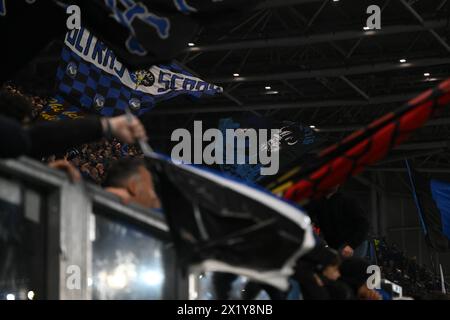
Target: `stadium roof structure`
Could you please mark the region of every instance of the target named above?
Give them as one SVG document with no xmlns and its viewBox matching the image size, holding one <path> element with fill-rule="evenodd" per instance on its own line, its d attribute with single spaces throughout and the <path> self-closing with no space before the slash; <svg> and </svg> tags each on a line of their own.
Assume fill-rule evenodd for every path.
<svg viewBox="0 0 450 320">
<path fill-rule="evenodd" d="M 403 104 L 409 99 L 434 86 L 450 74 L 450 0 L 385 0 L 381 1 L 353 0 L 266 0 L 252 10 L 201 29 L 195 38 L 177 58 L 179 64 L 201 78 L 224 87 L 224 93 L 214 98 L 194 100 L 182 97 L 162 103 L 151 112 L 153 136 L 162 140 L 169 138 L 172 128 L 185 127 L 187 122 L 197 118 L 213 121 L 245 111 L 282 120 L 297 121 L 314 127 L 317 132 L 333 142 Z M 450 157 L 448 137 L 450 133 L 450 110 L 444 112 L 415 134 L 411 140 L 394 151 L 390 157 L 371 169 L 387 171 L 405 170 L 402 162 L 405 158 L 414 159 L 416 169 L 424 171 L 450 172 Z M 51 46 L 28 68 L 26 77 L 31 77 L 34 69 L 40 82 L 50 83 L 42 69 L 54 67 L 60 53 Z M 381 8 L 381 30 L 366 30 L 367 7 L 374 4 Z"/>
<path fill-rule="evenodd" d="M 450 3 L 446 0 L 398 0 L 372 1 L 292 0 L 261 3 L 260 9 L 250 12 L 238 19 L 219 24 L 215 27 L 204 28 L 180 56 L 177 61 L 205 79 L 223 86 L 226 92 L 219 97 L 192 102 L 182 99 L 158 107 L 153 111 L 155 115 L 164 116 L 180 125 L 195 114 L 204 118 L 218 118 L 238 112 L 249 111 L 283 120 L 291 120 L 314 126 L 317 131 L 335 141 L 401 105 L 409 99 L 444 80 L 450 73 Z M 412 140 L 400 148 L 380 165 L 379 169 L 394 170 L 405 157 L 420 160 L 419 168 L 426 169 L 428 165 L 436 170 L 450 171 L 448 145 L 450 109 L 415 134 Z M 370 4 L 377 4 L 381 9 L 381 30 L 366 30 L 366 21 L 369 16 L 366 11 Z M 284 4 L 290 5 L 278 7 L 273 3 Z"/>
</svg>

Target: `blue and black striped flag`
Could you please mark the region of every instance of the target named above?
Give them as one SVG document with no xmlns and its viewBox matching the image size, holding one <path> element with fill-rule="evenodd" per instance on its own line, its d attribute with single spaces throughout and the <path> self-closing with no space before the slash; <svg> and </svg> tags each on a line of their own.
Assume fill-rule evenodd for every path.
<svg viewBox="0 0 450 320">
<path fill-rule="evenodd" d="M 114 52 L 107 47 L 85 28 L 71 30 L 66 36 L 56 77 L 56 87 L 57 93 L 52 105 L 47 107 L 42 116 L 48 119 L 72 117 L 83 112 L 93 112 L 106 116 L 113 116 L 121 114 L 128 108 L 134 113 L 139 116 L 151 110 L 158 102 L 170 99 L 183 94 L 198 98 L 205 96 L 211 96 L 222 92 L 222 88 L 204 81 L 184 70 L 175 63 L 168 65 L 156 65 L 146 70 L 130 71 L 119 61 Z M 61 108 L 64 112 L 55 112 Z"/>
<path fill-rule="evenodd" d="M 429 246 L 440 252 L 444 252 L 450 250 L 450 195 L 445 193 L 450 190 L 450 184 L 428 179 L 413 168 L 407 160 L 406 165 L 413 195 L 422 229 Z"/>
</svg>

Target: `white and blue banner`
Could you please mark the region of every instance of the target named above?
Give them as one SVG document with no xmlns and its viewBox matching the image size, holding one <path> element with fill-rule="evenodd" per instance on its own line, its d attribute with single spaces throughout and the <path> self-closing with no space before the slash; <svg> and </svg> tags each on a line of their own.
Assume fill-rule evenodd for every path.
<svg viewBox="0 0 450 320">
<path fill-rule="evenodd" d="M 122 114 L 127 107 L 138 116 L 150 110 L 160 101 L 167 100 L 179 95 L 185 94 L 198 98 L 205 96 L 212 96 L 224 90 L 220 87 L 206 82 L 194 76 L 175 64 L 167 65 L 155 65 L 148 69 L 134 72 L 129 70 L 118 60 L 113 51 L 108 48 L 85 28 L 71 30 L 66 35 L 60 63 L 56 74 L 57 90 L 56 99 L 58 103 L 65 106 L 65 111 L 75 113 L 82 111 L 92 111 L 105 116 L 111 116 Z"/>
</svg>

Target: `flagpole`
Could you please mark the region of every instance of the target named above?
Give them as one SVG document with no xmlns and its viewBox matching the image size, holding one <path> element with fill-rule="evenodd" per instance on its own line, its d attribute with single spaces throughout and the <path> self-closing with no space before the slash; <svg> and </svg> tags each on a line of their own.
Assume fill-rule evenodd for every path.
<svg viewBox="0 0 450 320">
<path fill-rule="evenodd" d="M 442 264 L 439 264 L 440 271 L 441 285 L 442 289 L 442 293 L 445 294 L 447 293 L 446 290 L 443 270 L 442 268 Z"/>
</svg>

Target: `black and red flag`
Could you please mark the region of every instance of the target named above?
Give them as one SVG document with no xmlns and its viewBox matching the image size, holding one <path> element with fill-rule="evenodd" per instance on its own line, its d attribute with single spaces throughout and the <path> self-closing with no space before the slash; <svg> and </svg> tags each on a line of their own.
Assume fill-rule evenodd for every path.
<svg viewBox="0 0 450 320">
<path fill-rule="evenodd" d="M 310 250 L 315 245 L 309 217 L 297 207 L 254 186 L 247 185 L 200 167 L 175 162 L 147 150 L 143 145 L 142 149 L 152 164 L 153 173 L 160 194 L 164 212 L 178 253 L 179 263 L 186 268 L 198 268 L 203 271 L 224 272 L 248 276 L 253 280 L 274 286 L 281 290 L 288 290 L 287 279 L 292 273 L 295 261 Z M 450 78 L 433 90 L 428 91 L 409 102 L 399 110 L 390 113 L 321 153 L 316 161 L 312 161 L 309 167 L 302 168 L 294 167 L 272 185 L 271 191 L 281 191 L 286 199 L 302 202 L 319 197 L 332 187 L 343 182 L 349 177 L 360 172 L 367 166 L 383 158 L 393 147 L 402 142 L 413 132 L 450 102 Z"/>
<path fill-rule="evenodd" d="M 369 165 L 373 164 L 385 157 L 392 148 L 405 141 L 408 137 L 442 109 L 450 103 L 450 78 L 433 88 L 411 100 L 398 110 L 391 112 L 369 124 L 366 128 L 357 131 L 338 143 L 322 151 L 315 160 L 303 167 L 293 167 L 267 186 L 271 190 L 287 199 L 300 203 L 305 203 L 309 200 L 322 197 L 330 188 L 342 183 L 352 176 L 356 175 Z"/>
</svg>

